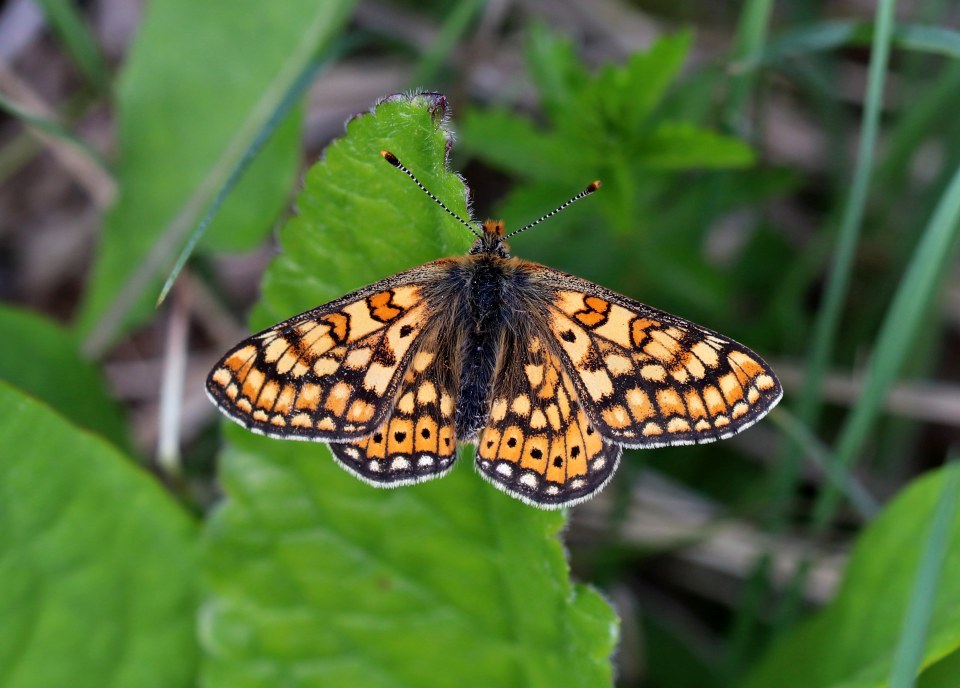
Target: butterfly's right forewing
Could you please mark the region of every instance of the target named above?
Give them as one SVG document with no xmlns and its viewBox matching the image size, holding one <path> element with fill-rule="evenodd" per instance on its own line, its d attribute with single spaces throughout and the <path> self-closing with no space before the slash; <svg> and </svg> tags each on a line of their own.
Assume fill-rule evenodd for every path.
<svg viewBox="0 0 960 688">
<path fill-rule="evenodd" d="M 735 341 L 693 323 L 652 308 L 584 280 L 543 267 L 541 286 L 551 294 L 546 316 L 551 334 L 590 418 L 605 437 L 624 446 L 647 447 L 710 442 L 728 437 L 752 425 L 778 403 L 783 392 L 772 370 L 757 354 Z"/>
</svg>

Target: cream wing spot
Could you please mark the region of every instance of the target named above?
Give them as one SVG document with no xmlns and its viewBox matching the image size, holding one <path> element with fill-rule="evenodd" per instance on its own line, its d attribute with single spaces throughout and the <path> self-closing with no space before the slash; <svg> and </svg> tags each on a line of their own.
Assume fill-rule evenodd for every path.
<svg viewBox="0 0 960 688">
<path fill-rule="evenodd" d="M 594 330 L 595 334 L 615 343 L 619 346 L 625 349 L 631 348 L 631 333 L 630 324 L 633 317 L 629 311 L 619 306 L 611 304 L 611 307 L 607 314 L 607 321 Z"/>
<path fill-rule="evenodd" d="M 415 407 L 414 393 L 408 392 L 398 400 L 396 408 L 401 412 L 407 415 L 413 414 Z"/>
<path fill-rule="evenodd" d="M 321 394 L 321 389 L 319 385 L 312 383 L 306 383 L 300 389 L 300 393 L 296 396 L 295 409 L 306 409 L 315 410 L 318 406 Z M 285 388 L 284 393 L 288 390 Z M 292 387 L 288 388 L 292 391 Z"/>
<path fill-rule="evenodd" d="M 422 405 L 435 403 L 437 399 L 436 389 L 433 383 L 429 381 L 424 381 L 419 387 L 417 391 L 417 403 Z"/>
<path fill-rule="evenodd" d="M 690 348 L 692 352 L 707 368 L 716 368 L 719 363 L 719 358 L 715 349 L 710 346 L 706 341 L 699 341 Z"/>
<path fill-rule="evenodd" d="M 340 362 L 330 357 L 322 356 L 315 361 L 313 365 L 313 373 L 319 377 L 327 376 L 336 373 L 340 366 Z"/>
<path fill-rule="evenodd" d="M 349 368 L 355 370 L 361 369 L 368 364 L 372 356 L 372 351 L 368 348 L 357 348 L 348 353 L 344 361 L 344 365 Z"/>
<path fill-rule="evenodd" d="M 652 382 L 666 382 L 666 370 L 662 365 L 654 364 L 643 365 L 641 369 L 641 377 Z"/>
<path fill-rule="evenodd" d="M 342 311 L 349 319 L 351 325 L 347 342 L 355 342 L 360 340 L 383 327 L 383 323 L 375 320 L 371 317 L 369 309 L 365 300 L 361 300 L 344 306 Z"/>
<path fill-rule="evenodd" d="M 283 337 L 279 337 L 269 344 L 268 344 L 264 350 L 264 360 L 268 363 L 275 363 L 289 348 L 289 343 Z"/>
<path fill-rule="evenodd" d="M 613 394 L 614 389 L 612 381 L 606 371 L 602 370 L 591 371 L 587 370 L 580 370 L 579 374 L 585 385 L 587 392 L 594 401 L 598 401 Z"/>
<path fill-rule="evenodd" d="M 413 357 L 412 366 L 415 371 L 419 373 L 423 372 L 430 364 L 434 359 L 435 355 L 433 353 L 425 351 L 420 351 Z"/>
<path fill-rule="evenodd" d="M 776 386 L 776 384 L 771 376 L 766 374 L 756 376 L 755 383 L 757 388 L 763 391 L 774 389 Z"/>
<path fill-rule="evenodd" d="M 222 368 L 217 368 L 211 377 L 218 384 L 225 387 L 232 381 L 232 376 L 229 370 Z"/>
<path fill-rule="evenodd" d="M 634 369 L 633 362 L 627 357 L 621 354 L 609 354 L 604 358 L 604 362 L 608 370 L 615 376 L 620 376 L 633 373 Z"/>
<path fill-rule="evenodd" d="M 526 395 L 520 395 L 514 399 L 511 405 L 511 411 L 515 414 L 526 417 L 530 412 L 531 406 L 529 397 Z"/>
<path fill-rule="evenodd" d="M 542 430 L 547 424 L 547 419 L 543 412 L 539 409 L 536 409 L 531 413 L 529 422 L 531 427 L 536 430 Z"/>
<path fill-rule="evenodd" d="M 363 383 L 365 388 L 374 392 L 379 395 L 383 395 L 386 391 L 393 377 L 394 368 L 375 362 L 368 367 Z"/>
<path fill-rule="evenodd" d="M 543 375 L 544 371 L 543 365 L 528 364 L 524 368 L 528 381 L 532 389 L 535 389 L 541 385 L 544 379 Z"/>
</svg>

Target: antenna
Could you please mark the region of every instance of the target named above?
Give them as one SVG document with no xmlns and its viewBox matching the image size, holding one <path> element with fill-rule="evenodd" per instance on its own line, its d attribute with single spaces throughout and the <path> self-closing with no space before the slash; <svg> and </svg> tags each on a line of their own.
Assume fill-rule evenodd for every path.
<svg viewBox="0 0 960 688">
<path fill-rule="evenodd" d="M 598 179 L 588 185 L 585 189 L 555 209 L 545 214 L 536 220 L 506 235 L 505 239 L 511 237 L 535 226 L 555 215 L 568 207 L 577 201 L 595 192 L 601 187 L 601 183 Z"/>
<path fill-rule="evenodd" d="M 476 228 L 451 210 L 436 196 L 424 186 L 410 170 L 402 164 L 396 156 L 390 152 L 382 149 L 379 154 L 390 164 L 404 173 L 429 197 L 451 216 L 457 220 L 471 231 L 475 236 L 479 237 L 483 236 L 476 229 Z"/>
</svg>

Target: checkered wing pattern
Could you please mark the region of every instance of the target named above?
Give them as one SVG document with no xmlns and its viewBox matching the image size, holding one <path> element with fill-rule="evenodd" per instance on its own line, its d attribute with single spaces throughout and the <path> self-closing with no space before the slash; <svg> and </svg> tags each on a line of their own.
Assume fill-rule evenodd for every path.
<svg viewBox="0 0 960 688">
<path fill-rule="evenodd" d="M 340 442 L 361 438 L 378 430 L 392 409 L 407 366 L 417 348 L 416 343 L 433 313 L 423 295 L 423 286 L 436 277 L 428 265 L 395 276 L 280 323 L 241 342 L 223 356 L 210 373 L 206 386 L 209 396 L 229 418 L 255 432 L 276 438 Z"/>
<path fill-rule="evenodd" d="M 551 270 L 552 297 L 547 316 L 554 343 L 559 346 L 564 369 L 572 379 L 577 394 L 592 423 L 607 440 L 630 447 L 649 447 L 710 442 L 731 436 L 758 421 L 778 402 L 783 392 L 775 376 L 759 356 L 737 342 L 695 324 L 644 305 L 586 281 Z"/>
<path fill-rule="evenodd" d="M 435 323 L 421 337 L 405 371 L 396 396 L 396 401 L 385 420 L 372 435 L 358 441 L 330 444 L 334 457 L 349 471 L 366 481 L 381 486 L 396 486 L 414 483 L 442 476 L 451 468 L 456 457 L 456 439 L 454 406 L 455 386 L 452 380 L 451 360 L 439 325 Z"/>
<path fill-rule="evenodd" d="M 544 508 L 557 508 L 581 502 L 603 487 L 615 471 L 621 452 L 619 445 L 602 438 L 578 401 L 578 393 L 571 378 L 564 369 L 556 346 L 539 334 L 508 338 L 502 357 L 503 364 L 494 379 L 489 420 L 478 440 L 477 466 L 482 475 L 500 489 L 528 503 Z"/>
</svg>

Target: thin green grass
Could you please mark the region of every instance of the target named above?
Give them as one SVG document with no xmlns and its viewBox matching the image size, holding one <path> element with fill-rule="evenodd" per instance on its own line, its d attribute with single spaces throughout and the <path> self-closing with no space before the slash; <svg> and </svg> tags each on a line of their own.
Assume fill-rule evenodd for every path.
<svg viewBox="0 0 960 688">
<path fill-rule="evenodd" d="M 868 521 L 880 511 L 880 505 L 867 489 L 848 469 L 844 464 L 835 461 L 830 448 L 825 445 L 803 424 L 791 413 L 785 409 L 777 409 L 769 415 L 771 419 L 783 432 L 783 434 L 803 449 L 804 456 L 816 464 L 818 468 L 824 472 L 830 484 L 834 486 L 837 492 L 843 494 L 864 521 Z"/>
<path fill-rule="evenodd" d="M 62 43 L 78 68 L 100 93 L 109 92 L 111 81 L 111 73 L 99 49 L 97 40 L 87 27 L 77 4 L 66 0 L 36 0 L 43 12 L 46 20 L 53 32 Z"/>
<path fill-rule="evenodd" d="M 764 67 L 781 63 L 785 60 L 835 50 L 847 45 L 872 45 L 875 39 L 874 25 L 859 21 L 836 20 L 820 22 L 781 32 L 773 40 L 749 53 L 730 67 L 736 73 L 757 70 Z M 917 53 L 924 53 L 954 58 L 960 57 L 960 32 L 944 27 L 919 24 L 900 24 L 894 26 L 890 37 L 893 47 Z"/>
<path fill-rule="evenodd" d="M 25 124 L 53 138 L 63 142 L 80 153 L 91 164 L 97 168 L 108 178 L 113 178 L 113 172 L 103 157 L 84 140 L 76 136 L 58 121 L 51 118 L 39 115 L 24 108 L 4 95 L 0 92 L 0 109 L 21 121 Z"/>
<path fill-rule="evenodd" d="M 246 149 L 229 173 L 207 209 L 191 233 L 176 260 L 157 298 L 157 307 L 163 303 L 186 262 L 216 216 L 221 207 L 256 157 L 284 119 L 299 102 L 317 75 L 329 64 L 356 46 L 356 42 L 340 41 L 331 48 L 318 55 L 306 64 L 276 104 L 274 109 L 256 132 Z"/>
<path fill-rule="evenodd" d="M 826 294 L 815 324 L 812 347 L 797 409 L 798 420 L 811 428 L 816 428 L 821 405 L 820 391 L 834 348 L 843 305 L 847 295 L 870 184 L 877 138 L 893 28 L 894 0 L 881 0 L 877 6 L 876 26 L 871 54 L 867 91 L 862 123 L 862 133 L 859 141 L 857 162 L 848 199 L 841 222 L 836 250 L 826 286 Z M 821 495 L 836 495 L 836 489 L 828 483 Z M 821 501 L 831 498 L 821 496 Z"/>
<path fill-rule="evenodd" d="M 954 252 L 957 236 L 960 231 L 960 167 L 958 167 L 925 230 L 884 320 L 865 379 L 859 402 L 845 422 L 836 445 L 834 460 L 837 466 L 849 468 L 854 464 L 881 410 L 884 399 L 909 356 L 925 314 L 941 285 Z M 814 511 L 813 524 L 816 532 L 822 532 L 831 521 L 839 501 L 839 494 L 835 488 L 830 487 L 823 490 Z"/>
<path fill-rule="evenodd" d="M 421 58 L 408 84 L 410 88 L 421 89 L 436 82 L 444 65 L 448 63 L 451 54 L 474 24 L 476 18 L 487 4 L 485 0 L 469 0 L 456 4 L 445 19 L 436 38 L 428 50 Z"/>
<path fill-rule="evenodd" d="M 765 43 L 773 4 L 772 0 L 750 0 L 745 6 L 740 18 L 735 48 L 736 62 L 758 52 Z M 751 72 L 737 74 L 732 80 L 732 86 L 725 110 L 725 122 L 732 131 L 742 132 L 745 119 L 743 110 L 748 99 L 754 92 L 756 75 Z"/>
</svg>

